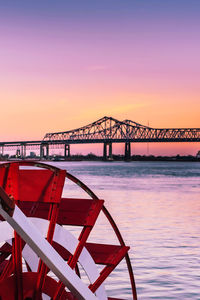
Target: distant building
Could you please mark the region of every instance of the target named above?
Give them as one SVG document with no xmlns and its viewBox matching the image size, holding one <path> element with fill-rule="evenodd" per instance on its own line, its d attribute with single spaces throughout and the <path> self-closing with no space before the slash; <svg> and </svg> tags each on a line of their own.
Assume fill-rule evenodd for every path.
<svg viewBox="0 0 200 300">
<path fill-rule="evenodd" d="M 30 156 L 31 158 L 36 157 L 36 153 L 34 152 L 30 152 Z"/>
</svg>

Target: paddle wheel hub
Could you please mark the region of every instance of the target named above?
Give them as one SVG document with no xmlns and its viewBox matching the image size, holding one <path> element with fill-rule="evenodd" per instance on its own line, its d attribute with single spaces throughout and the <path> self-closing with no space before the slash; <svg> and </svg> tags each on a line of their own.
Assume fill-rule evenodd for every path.
<svg viewBox="0 0 200 300">
<path fill-rule="evenodd" d="M 129 247 L 126 246 L 114 221 L 104 205 L 104 200 L 99 199 L 88 187 L 75 177 L 64 170 L 42 163 L 27 161 L 5 163 L 0 165 L 0 288 L 0 300 L 33 300 L 84 299 L 88 300 L 103 299 L 118 299 L 107 296 L 104 282 L 120 262 L 125 258 L 129 275 L 133 299 L 137 299 L 133 274 L 128 253 Z M 113 245 L 94 243 L 89 243 L 88 238 L 95 225 L 101 211 L 108 220 L 114 233 L 119 241 L 117 245 Z M 62 196 L 65 180 L 69 180 L 75 183 L 88 194 L 91 198 L 67 198 Z M 67 225 L 81 227 L 78 239 L 67 229 Z M 103 265 L 100 272 L 98 265 Z M 83 278 L 87 277 L 88 283 Z"/>
</svg>

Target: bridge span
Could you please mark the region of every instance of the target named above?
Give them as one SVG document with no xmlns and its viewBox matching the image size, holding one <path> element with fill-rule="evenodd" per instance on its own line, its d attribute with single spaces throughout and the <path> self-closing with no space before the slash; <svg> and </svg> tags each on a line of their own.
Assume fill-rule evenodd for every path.
<svg viewBox="0 0 200 300">
<path fill-rule="evenodd" d="M 124 143 L 125 147 L 125 158 L 129 159 L 131 155 L 131 143 L 146 142 L 200 142 L 200 128 L 153 128 L 139 124 L 139 123 L 129 120 L 120 121 L 111 117 L 104 117 L 90 124 L 77 129 L 61 132 L 47 133 L 42 140 L 34 141 L 0 142 L 0 154 L 3 155 L 5 150 L 14 149 L 20 158 L 26 158 L 26 150 L 40 149 L 40 159 L 48 159 L 50 155 L 50 148 L 64 148 L 64 157 L 66 158 L 70 157 L 70 145 L 75 144 L 88 144 L 103 143 L 103 159 L 112 158 L 112 143 Z"/>
</svg>

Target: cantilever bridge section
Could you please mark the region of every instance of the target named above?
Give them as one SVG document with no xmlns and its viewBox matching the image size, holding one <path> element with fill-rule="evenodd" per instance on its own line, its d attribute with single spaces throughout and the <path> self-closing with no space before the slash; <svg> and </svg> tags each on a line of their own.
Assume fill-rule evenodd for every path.
<svg viewBox="0 0 200 300">
<path fill-rule="evenodd" d="M 47 133 L 44 138 L 44 142 L 52 143 L 65 141 L 66 145 L 74 144 L 87 143 L 104 143 L 104 158 L 111 157 L 112 155 L 112 143 L 125 143 L 125 157 L 130 159 L 131 153 L 131 142 L 200 142 L 200 128 L 163 128 L 161 129 L 148 127 L 140 124 L 133 121 L 129 120 L 120 121 L 111 117 L 104 117 L 86 126 L 76 129 L 68 131 L 63 132 Z"/>
<path fill-rule="evenodd" d="M 129 120 L 120 121 L 111 117 L 104 117 L 90 124 L 77 129 L 61 132 L 47 133 L 41 141 L 6 142 L 0 142 L 0 149 L 8 147 L 21 147 L 21 156 L 26 157 L 26 148 L 36 147 L 36 146 L 40 147 L 40 154 L 41 158 L 48 158 L 50 145 L 51 146 L 59 147 L 64 146 L 64 156 L 66 157 L 70 156 L 70 144 L 86 144 L 102 143 L 104 146 L 104 159 L 111 158 L 112 156 L 112 143 L 125 143 L 125 158 L 129 159 L 131 155 L 131 143 L 138 142 L 200 142 L 200 128 L 153 128 L 139 124 L 139 123 Z"/>
</svg>

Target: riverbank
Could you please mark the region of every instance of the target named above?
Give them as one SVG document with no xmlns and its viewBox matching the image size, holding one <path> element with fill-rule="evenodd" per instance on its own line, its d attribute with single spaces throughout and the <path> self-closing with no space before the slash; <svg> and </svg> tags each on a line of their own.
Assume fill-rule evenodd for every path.
<svg viewBox="0 0 200 300">
<path fill-rule="evenodd" d="M 190 155 L 186 156 L 177 155 L 175 156 L 158 156 L 148 155 L 150 156 L 142 155 L 134 155 L 127 159 L 122 155 L 112 155 L 112 157 L 108 157 L 106 160 L 101 156 L 97 156 L 94 154 L 89 154 L 87 155 L 72 155 L 69 157 L 65 158 L 62 156 L 57 155 L 51 156 L 47 158 L 43 158 L 42 160 L 49 161 L 175 161 L 180 162 L 178 161 L 193 162 L 200 162 L 200 157 Z M 0 158 L 1 161 L 5 161 L 22 160 L 18 157 L 13 156 L 7 157 L 9 156 L 4 156 Z M 40 160 L 40 156 L 31 157 L 33 156 L 28 156 L 24 159 L 29 160 Z"/>
</svg>

